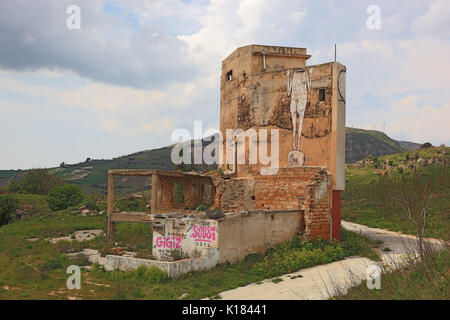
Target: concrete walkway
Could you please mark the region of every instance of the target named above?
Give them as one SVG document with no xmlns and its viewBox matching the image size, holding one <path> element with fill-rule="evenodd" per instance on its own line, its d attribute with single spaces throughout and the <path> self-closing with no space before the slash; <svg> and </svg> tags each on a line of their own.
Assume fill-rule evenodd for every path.
<svg viewBox="0 0 450 320">
<path fill-rule="evenodd" d="M 400 264 L 404 263 L 407 256 L 419 256 L 418 251 L 418 241 L 416 236 L 409 235 L 383 229 L 374 228 L 350 222 L 342 221 L 341 225 L 347 230 L 359 233 L 369 239 L 375 241 L 383 241 L 379 248 L 375 248 L 380 255 L 384 264 L 386 267 L 395 268 Z M 424 245 L 435 249 L 439 249 L 443 245 L 443 241 L 441 240 L 430 238 L 426 238 L 424 241 Z"/>
<path fill-rule="evenodd" d="M 283 281 L 275 283 L 270 279 L 264 281 L 260 284 L 252 284 L 221 293 L 222 299 L 231 300 L 243 300 L 247 299 L 262 300 L 268 300 L 327 299 L 331 297 L 335 294 L 335 288 L 345 291 L 352 286 L 366 280 L 368 275 L 368 267 L 382 265 L 386 268 L 395 268 L 403 263 L 407 254 L 416 252 L 416 237 L 386 230 L 368 227 L 363 225 L 342 221 L 342 226 L 346 229 L 351 231 L 358 232 L 372 240 L 382 242 L 377 249 L 382 259 L 383 263 L 371 261 L 370 259 L 355 256 L 349 257 L 344 260 L 301 270 L 287 275 L 279 276 Z M 427 239 L 427 243 L 430 243 L 433 247 L 437 247 L 441 245 L 441 241 L 434 239 Z M 390 251 L 384 251 L 382 250 L 389 247 Z"/>
</svg>

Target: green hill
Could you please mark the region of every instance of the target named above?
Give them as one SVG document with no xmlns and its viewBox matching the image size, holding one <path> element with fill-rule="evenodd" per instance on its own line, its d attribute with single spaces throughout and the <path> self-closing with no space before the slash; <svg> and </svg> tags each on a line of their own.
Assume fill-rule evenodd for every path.
<svg viewBox="0 0 450 320">
<path fill-rule="evenodd" d="M 411 150 L 420 149 L 420 144 L 409 142 L 394 140 L 382 132 L 374 130 L 367 130 L 352 128 L 346 128 L 346 163 L 353 163 L 362 159 L 364 159 L 370 156 L 382 156 Z"/>
<path fill-rule="evenodd" d="M 379 157 L 375 157 L 353 164 L 346 164 L 346 183 L 345 190 L 342 194 L 342 219 L 374 227 L 382 228 L 416 235 L 416 226 L 407 217 L 400 206 L 394 209 L 381 207 L 374 197 L 374 193 L 379 193 L 384 187 L 379 181 L 379 173 L 386 173 L 395 170 L 408 170 L 415 165 L 423 169 L 422 175 L 429 177 L 431 181 L 449 174 L 448 169 L 444 170 L 450 163 L 450 147 L 434 147 L 425 149 L 416 150 Z M 429 205 L 427 219 L 427 236 L 439 238 L 448 239 L 450 227 L 449 211 L 450 205 L 450 177 L 443 179 L 444 183 L 437 189 L 438 197 Z M 420 185 L 417 192 L 423 189 Z"/>
<path fill-rule="evenodd" d="M 75 164 L 68 164 L 58 168 L 50 168 L 50 172 L 65 179 L 70 182 L 78 184 L 88 193 L 103 193 L 106 191 L 107 169 L 150 169 L 173 170 L 173 166 L 170 158 L 173 145 L 162 148 L 142 151 L 107 160 L 101 159 L 95 159 Z M 366 158 L 370 155 L 375 156 L 380 156 L 402 152 L 408 149 L 420 148 L 419 144 L 408 142 L 401 142 L 392 139 L 385 134 L 379 131 L 347 128 L 346 137 L 346 159 L 348 164 Z M 0 187 L 5 186 L 14 179 L 20 178 L 26 172 L 23 170 L 0 170 Z M 133 178 L 121 178 L 118 188 L 127 191 L 133 192 L 133 187 L 137 184 L 146 184 L 145 181 L 137 183 Z"/>
</svg>

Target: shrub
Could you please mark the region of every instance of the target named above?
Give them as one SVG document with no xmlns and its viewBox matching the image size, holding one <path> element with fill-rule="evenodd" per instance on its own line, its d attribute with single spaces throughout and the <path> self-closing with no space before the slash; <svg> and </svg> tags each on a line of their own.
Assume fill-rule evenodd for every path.
<svg viewBox="0 0 450 320">
<path fill-rule="evenodd" d="M 135 197 L 131 196 L 128 197 L 120 200 L 119 200 L 117 204 L 117 209 L 118 207 L 120 211 L 133 212 L 139 211 L 139 210 L 141 207 L 139 199 Z"/>
<path fill-rule="evenodd" d="M 117 270 L 112 271 L 107 274 L 110 279 L 114 281 L 132 280 L 141 282 L 142 283 L 147 283 L 151 284 L 156 283 L 163 283 L 169 280 L 167 273 L 161 270 L 157 266 L 152 266 L 148 267 L 141 265 L 136 269 L 131 271 L 125 272 Z"/>
<path fill-rule="evenodd" d="M 64 180 L 58 177 L 51 174 L 45 169 L 30 169 L 21 180 L 17 181 L 13 181 L 9 186 L 10 191 L 23 193 L 38 194 L 48 194 L 54 187 L 59 186 L 65 184 Z"/>
<path fill-rule="evenodd" d="M 174 249 L 170 251 L 170 258 L 174 261 L 182 260 L 188 258 L 188 257 L 182 250 L 178 249 Z"/>
<path fill-rule="evenodd" d="M 48 272 L 62 268 L 68 266 L 68 262 L 69 260 L 67 256 L 62 255 L 58 255 L 57 257 L 51 258 L 43 263 L 39 266 L 39 271 L 42 272 Z"/>
<path fill-rule="evenodd" d="M 253 265 L 253 271 L 260 276 L 271 277 L 293 272 L 303 268 L 311 267 L 318 264 L 330 263 L 334 261 L 341 260 L 345 257 L 344 250 L 336 244 L 327 244 L 329 245 L 321 249 L 322 243 L 309 242 L 302 248 L 289 248 L 289 245 L 278 246 L 274 251 L 266 255 L 262 261 Z"/>
<path fill-rule="evenodd" d="M 340 288 L 333 288 L 337 295 L 332 299 L 353 300 L 448 300 L 448 296 L 450 281 L 448 275 L 450 258 L 448 246 L 439 252 L 433 253 L 421 260 L 412 260 L 401 268 L 383 274 L 382 283 L 382 290 L 372 290 L 368 288 L 365 282 L 359 284 L 355 283 L 348 291 Z"/>
<path fill-rule="evenodd" d="M 92 198 L 88 198 L 85 203 L 86 208 L 92 211 L 100 211 L 100 208 L 96 201 Z"/>
<path fill-rule="evenodd" d="M 143 266 L 139 266 L 136 270 L 136 273 L 133 275 L 135 280 L 141 280 L 145 282 L 154 283 L 162 283 L 167 281 L 168 277 L 167 273 L 161 270 L 157 267 L 155 266 L 147 267 Z"/>
<path fill-rule="evenodd" d="M 80 187 L 73 185 L 66 184 L 66 185 L 56 187 L 52 189 L 48 196 L 47 200 L 50 208 L 56 211 L 65 209 L 71 206 L 74 206 L 80 204 L 84 198 L 83 193 Z"/>
<path fill-rule="evenodd" d="M 419 147 L 422 149 L 427 149 L 433 147 L 433 145 L 431 143 L 427 142 L 423 144 Z"/>
<path fill-rule="evenodd" d="M 0 195 L 0 226 L 7 224 L 11 219 L 13 217 L 11 217 L 14 212 L 19 209 L 19 201 L 14 196 L 10 195 Z"/>
<path fill-rule="evenodd" d="M 263 258 L 259 261 L 255 261 L 252 267 L 252 272 L 258 275 L 266 278 L 273 277 L 321 264 L 329 263 L 341 260 L 350 255 L 361 255 L 378 260 L 378 256 L 371 251 L 365 239 L 359 235 L 341 228 L 342 240 L 340 243 L 334 241 L 330 242 L 322 239 L 318 239 L 311 241 L 304 241 L 300 235 L 292 241 L 280 243 L 266 251 Z"/>
</svg>

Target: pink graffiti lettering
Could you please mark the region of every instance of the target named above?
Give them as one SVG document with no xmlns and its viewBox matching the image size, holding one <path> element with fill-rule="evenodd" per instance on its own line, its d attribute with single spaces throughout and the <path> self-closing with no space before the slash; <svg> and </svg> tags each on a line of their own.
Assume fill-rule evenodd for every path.
<svg viewBox="0 0 450 320">
<path fill-rule="evenodd" d="M 156 242 L 156 247 L 161 248 L 161 247 L 166 248 L 180 248 L 180 244 L 182 239 L 178 237 L 158 237 L 155 242 Z"/>
<path fill-rule="evenodd" d="M 193 227 L 193 231 L 194 231 L 191 237 L 192 237 L 197 241 L 210 242 L 215 240 L 216 236 L 216 229 L 215 227 L 207 226 L 202 226 L 194 225 Z"/>
</svg>

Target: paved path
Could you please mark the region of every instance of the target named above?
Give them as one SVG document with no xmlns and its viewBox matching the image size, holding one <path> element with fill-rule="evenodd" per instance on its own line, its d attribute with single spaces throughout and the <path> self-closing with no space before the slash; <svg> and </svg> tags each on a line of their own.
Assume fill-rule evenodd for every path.
<svg viewBox="0 0 450 320">
<path fill-rule="evenodd" d="M 270 279 L 266 280 L 261 284 L 252 284 L 221 293 L 222 299 L 229 299 L 242 300 L 246 299 L 263 300 L 286 300 L 309 299 L 326 299 L 334 295 L 334 288 L 337 287 L 344 291 L 355 284 L 367 279 L 367 268 L 372 265 L 377 265 L 378 263 L 362 257 L 353 256 L 340 261 L 305 269 L 287 275 L 279 276 L 284 280 L 275 284 Z M 381 256 L 384 265 L 388 267 L 394 267 L 402 263 L 406 255 L 415 251 L 417 241 L 415 237 L 377 228 L 370 228 L 366 226 L 348 222 L 342 221 L 342 226 L 346 229 L 351 231 L 358 232 L 372 240 L 379 240 L 383 241 L 378 250 Z M 441 242 L 435 239 L 426 239 L 433 246 L 438 246 Z M 388 248 L 392 251 L 383 251 L 384 248 Z M 299 275 L 303 276 L 300 278 L 291 278 Z"/>
<path fill-rule="evenodd" d="M 342 221 L 341 224 L 347 230 L 360 233 L 367 238 L 375 241 L 379 240 L 383 242 L 377 250 L 381 257 L 384 264 L 394 269 L 399 264 L 403 263 L 406 256 L 410 255 L 414 255 L 418 256 L 418 241 L 416 237 L 412 235 L 408 235 L 383 229 L 374 228 L 350 222 Z M 429 238 L 425 238 L 425 245 L 437 249 L 444 243 L 441 240 Z M 387 248 L 391 251 L 382 251 Z"/>
</svg>

